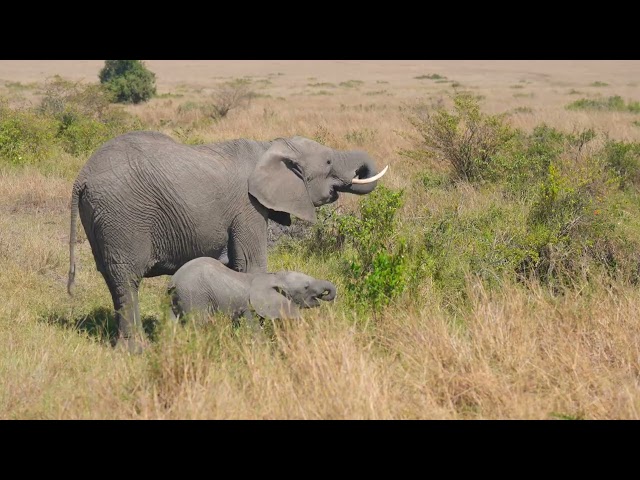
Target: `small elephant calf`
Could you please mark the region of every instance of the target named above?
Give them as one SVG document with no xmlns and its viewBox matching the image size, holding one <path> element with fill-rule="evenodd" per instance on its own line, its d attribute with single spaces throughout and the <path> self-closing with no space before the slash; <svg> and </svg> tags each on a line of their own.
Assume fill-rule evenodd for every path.
<svg viewBox="0 0 640 480">
<path fill-rule="evenodd" d="M 251 311 L 264 318 L 299 318 L 300 314 L 299 308 L 319 307 L 319 300 L 332 301 L 336 295 L 336 286 L 331 282 L 314 278 L 298 272 L 284 271 L 273 273 L 241 273 L 227 267 L 218 260 L 207 257 L 199 257 L 186 263 L 173 275 L 169 288 L 174 319 L 178 319 L 180 315 L 194 311 L 211 313 L 220 311 L 231 315 L 234 321 L 244 316 L 253 327 L 258 325 Z"/>
</svg>

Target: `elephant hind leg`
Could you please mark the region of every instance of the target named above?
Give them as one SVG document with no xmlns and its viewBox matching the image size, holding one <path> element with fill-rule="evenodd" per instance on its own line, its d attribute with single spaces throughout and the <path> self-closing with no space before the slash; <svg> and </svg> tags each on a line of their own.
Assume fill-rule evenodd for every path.
<svg viewBox="0 0 640 480">
<path fill-rule="evenodd" d="M 138 291 L 142 277 L 135 273 L 129 264 L 106 264 L 102 272 L 111 294 L 115 312 L 115 316 L 118 332 L 116 343 L 117 348 L 124 348 L 131 353 L 141 353 L 147 341 L 143 328 L 140 313 L 138 299 Z"/>
</svg>

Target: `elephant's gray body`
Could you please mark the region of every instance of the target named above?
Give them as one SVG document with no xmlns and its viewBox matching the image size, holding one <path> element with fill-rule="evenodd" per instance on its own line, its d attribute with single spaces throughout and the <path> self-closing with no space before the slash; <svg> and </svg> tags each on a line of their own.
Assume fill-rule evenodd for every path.
<svg viewBox="0 0 640 480">
<path fill-rule="evenodd" d="M 262 270 L 266 268 L 266 254 L 247 237 L 260 237 L 266 228 L 267 210 L 249 196 L 232 178 L 248 178 L 252 165 L 234 160 L 243 155 L 261 155 L 267 147 L 257 142 L 242 141 L 214 146 L 207 150 L 184 146 L 163 135 L 143 135 L 134 133 L 106 144 L 87 164 L 78 178 L 80 217 L 92 247 L 99 271 L 113 264 L 122 266 L 140 278 L 174 273 L 187 261 L 202 256 L 219 257 L 228 244 L 230 231 L 237 230 L 232 247 L 233 268 Z M 157 162 L 162 157 L 170 158 L 172 162 Z M 123 140 L 127 141 L 127 149 L 120 148 Z M 117 218 L 111 213 L 117 205 Z M 221 208 L 224 204 L 234 208 Z"/>
<path fill-rule="evenodd" d="M 375 188 L 376 182 L 360 185 L 351 184 L 355 177 L 367 179 L 377 173 L 373 161 L 363 152 L 334 150 L 302 137 L 264 142 L 241 139 L 206 145 L 192 146 L 184 145 L 159 132 L 131 132 L 108 141 L 91 156 L 74 183 L 71 202 L 70 268 L 68 289 L 71 294 L 75 275 L 75 256 L 76 220 L 78 213 L 90 244 L 97 267 L 104 277 L 112 296 L 121 338 L 126 340 L 131 351 L 139 348 L 133 334 L 142 331 L 136 295 L 142 278 L 174 273 L 187 262 L 198 257 L 219 258 L 226 247 L 229 267 L 242 272 L 267 272 L 267 222 L 269 218 L 285 225 L 290 224 L 289 213 L 309 221 L 315 221 L 315 207 L 335 201 L 339 191 L 365 195 Z"/>
<path fill-rule="evenodd" d="M 327 281 L 315 279 L 299 272 L 286 271 L 271 273 L 239 273 L 225 266 L 218 260 L 206 257 L 190 260 L 173 275 L 169 287 L 173 314 L 177 317 L 194 312 L 206 313 L 223 312 L 236 319 L 242 316 L 252 319 L 252 313 L 256 312 L 260 317 L 279 318 L 296 318 L 300 315 L 298 308 L 307 308 L 319 306 L 318 300 L 332 301 L 336 294 L 336 286 Z"/>
</svg>

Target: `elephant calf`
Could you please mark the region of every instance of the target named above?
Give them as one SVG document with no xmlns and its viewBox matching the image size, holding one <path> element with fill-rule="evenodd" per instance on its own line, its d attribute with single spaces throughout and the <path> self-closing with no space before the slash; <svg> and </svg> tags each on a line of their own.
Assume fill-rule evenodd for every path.
<svg viewBox="0 0 640 480">
<path fill-rule="evenodd" d="M 235 321 L 241 317 L 245 317 L 253 327 L 257 324 L 252 312 L 263 318 L 299 318 L 300 314 L 299 308 L 310 308 L 319 306 L 319 300 L 332 301 L 336 295 L 336 286 L 328 281 L 315 279 L 302 273 L 290 271 L 282 271 L 274 273 L 240 273 L 227 267 L 218 260 L 208 257 L 199 257 L 186 263 L 173 275 L 169 287 L 172 312 L 176 319 L 183 314 L 191 312 L 201 312 L 212 313 L 218 311 L 230 314 Z"/>
</svg>

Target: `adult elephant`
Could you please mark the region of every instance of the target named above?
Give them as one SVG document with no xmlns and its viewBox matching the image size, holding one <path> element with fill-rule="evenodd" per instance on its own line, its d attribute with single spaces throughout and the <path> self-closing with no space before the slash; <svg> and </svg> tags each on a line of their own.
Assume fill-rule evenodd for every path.
<svg viewBox="0 0 640 480">
<path fill-rule="evenodd" d="M 142 351 L 143 339 L 138 302 L 138 289 L 143 278 L 173 274 L 186 262 L 201 256 L 217 258 L 227 246 L 229 266 L 238 272 L 267 272 L 267 219 L 286 225 L 291 223 L 290 214 L 312 223 L 316 218 L 315 207 L 337 201 L 339 191 L 361 195 L 371 192 L 386 169 L 378 174 L 374 162 L 365 152 L 334 150 L 304 137 L 282 138 L 266 142 L 242 139 L 197 146 L 184 145 L 159 132 L 140 131 L 124 134 L 108 141 L 93 154 L 80 172 L 73 186 L 71 202 L 70 262 L 68 290 L 72 295 L 75 273 L 76 227 L 78 212 L 91 247 L 98 271 L 102 274 L 111 293 L 119 331 L 117 343 L 132 352 Z"/>
</svg>

